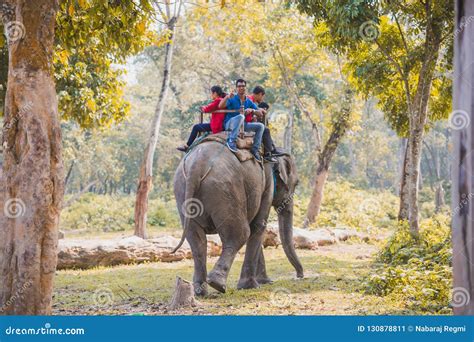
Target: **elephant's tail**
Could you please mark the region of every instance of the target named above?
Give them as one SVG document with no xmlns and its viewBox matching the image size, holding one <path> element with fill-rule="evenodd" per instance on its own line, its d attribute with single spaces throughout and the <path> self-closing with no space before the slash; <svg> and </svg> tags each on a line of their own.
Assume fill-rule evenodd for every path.
<svg viewBox="0 0 474 342">
<path fill-rule="evenodd" d="M 171 253 L 172 254 L 176 253 L 182 246 L 185 240 L 187 231 L 189 227 L 191 219 L 195 218 L 202 215 L 204 211 L 204 204 L 198 199 L 194 197 L 200 185 L 191 177 L 187 177 L 186 180 L 185 199 L 180 209 L 184 218 L 184 227 L 182 236 L 180 241 L 178 245 Z"/>
</svg>

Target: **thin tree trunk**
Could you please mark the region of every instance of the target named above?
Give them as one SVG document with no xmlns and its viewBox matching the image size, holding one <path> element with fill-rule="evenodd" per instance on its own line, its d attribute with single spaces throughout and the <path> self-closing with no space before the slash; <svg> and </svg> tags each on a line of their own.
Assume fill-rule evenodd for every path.
<svg viewBox="0 0 474 342">
<path fill-rule="evenodd" d="M 315 179 L 314 188 L 310 200 L 307 211 L 307 216 L 304 223 L 305 228 L 311 224 L 315 222 L 316 217 L 319 215 L 322 202 L 323 198 L 323 194 L 324 188 L 328 175 L 329 170 L 328 169 L 328 165 L 320 165 L 317 170 Z"/>
<path fill-rule="evenodd" d="M 470 152 L 474 150 L 473 128 L 474 118 L 472 109 L 473 97 L 472 87 L 467 87 L 466 82 L 474 83 L 474 77 L 471 68 L 474 57 L 474 27 L 470 25 L 461 25 L 461 21 L 474 16 L 474 2 L 467 0 L 456 0 L 455 4 L 456 8 L 455 28 L 458 33 L 455 37 L 454 60 L 455 67 L 454 72 L 455 76 L 454 83 L 453 109 L 464 111 L 469 114 L 471 124 L 461 129 L 452 131 L 454 141 L 452 179 L 452 231 L 453 253 L 453 293 L 452 306 L 455 315 L 474 315 L 474 274 L 473 270 L 474 260 L 474 220 L 474 206 L 472 202 L 472 196 L 474 192 L 473 171 L 473 154 Z"/>
<path fill-rule="evenodd" d="M 148 205 L 148 200 L 149 194 L 152 188 L 153 166 L 155 151 L 157 144 L 161 121 L 164 110 L 170 83 L 172 60 L 174 45 L 173 41 L 174 37 L 175 26 L 177 18 L 173 17 L 168 24 L 168 28 L 170 32 L 170 42 L 165 45 L 165 58 L 162 85 L 153 121 L 151 127 L 150 137 L 148 143 L 144 152 L 144 156 L 140 170 L 140 174 L 138 183 L 135 207 L 135 235 L 143 238 L 147 238 L 146 228 Z"/>
<path fill-rule="evenodd" d="M 424 63 L 420 72 L 418 86 L 413 105 L 416 110 L 411 111 L 410 122 L 410 133 L 408 147 L 408 153 L 409 157 L 408 164 L 408 179 L 409 183 L 408 187 L 409 219 L 410 230 L 412 234 L 417 235 L 419 231 L 419 212 L 418 203 L 419 183 L 421 156 L 424 131 L 427 119 L 427 111 L 434 71 L 439 48 L 439 41 L 436 40 L 433 44 L 427 44 L 425 53 L 426 55 Z"/>
<path fill-rule="evenodd" d="M 288 122 L 285 128 L 284 135 L 284 148 L 287 152 L 291 154 L 292 152 L 292 143 L 293 133 L 294 119 L 294 115 L 295 105 L 292 104 L 291 107 L 290 111 L 288 114 Z"/>
<path fill-rule="evenodd" d="M 51 315 L 53 279 L 56 270 L 59 215 L 64 191 L 64 180 L 60 129 L 56 91 L 51 67 L 54 43 L 54 31 L 58 2 L 49 0 L 18 0 L 3 2 L 1 9 L 4 24 L 13 23 L 20 31 L 24 29 L 24 34 L 17 35 L 17 39 L 9 41 L 9 66 L 8 83 L 5 107 L 4 162 L 0 201 L 2 213 L 0 218 L 0 314 L 29 315 Z"/>
<path fill-rule="evenodd" d="M 330 164 L 340 142 L 350 125 L 352 105 L 352 91 L 347 88 L 343 104 L 341 110 L 341 115 L 337 123 L 336 122 L 330 136 L 323 149 L 318 159 L 318 167 L 316 173 L 313 192 L 308 205 L 307 214 L 304 223 L 304 228 L 315 222 L 316 218 L 319 214 L 323 197 L 324 188 L 328 175 Z"/>
</svg>

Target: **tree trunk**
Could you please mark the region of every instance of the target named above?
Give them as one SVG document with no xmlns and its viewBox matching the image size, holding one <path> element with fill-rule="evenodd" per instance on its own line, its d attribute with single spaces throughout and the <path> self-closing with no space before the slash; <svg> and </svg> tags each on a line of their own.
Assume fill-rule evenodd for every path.
<svg viewBox="0 0 474 342">
<path fill-rule="evenodd" d="M 144 158 L 140 169 L 140 173 L 137 190 L 135 209 L 135 235 L 142 238 L 147 238 L 146 227 L 148 207 L 148 200 L 149 194 L 152 188 L 153 164 L 155 152 L 157 144 L 161 121 L 164 110 L 170 83 L 172 60 L 174 45 L 173 41 L 174 37 L 175 26 L 177 18 L 173 17 L 168 24 L 168 28 L 170 31 L 170 42 L 165 45 L 165 58 L 162 85 L 153 121 L 151 127 L 150 137 L 144 153 Z"/>
<path fill-rule="evenodd" d="M 472 176 L 474 163 L 472 151 L 474 150 L 473 127 L 474 117 L 472 109 L 473 97 L 472 86 L 465 85 L 474 83 L 474 75 L 472 71 L 472 64 L 474 60 L 474 27 L 470 25 L 461 25 L 461 20 L 474 16 L 474 2 L 467 0 L 456 0 L 456 21 L 455 28 L 458 33 L 455 37 L 454 62 L 454 84 L 453 109 L 464 111 L 469 114 L 471 124 L 461 129 L 453 130 L 454 149 L 453 154 L 454 155 L 452 177 L 452 210 L 453 274 L 454 287 L 452 305 L 455 315 L 474 315 L 474 274 L 473 270 L 474 260 L 474 215 L 474 206 L 471 198 L 474 191 L 474 180 Z"/>
<path fill-rule="evenodd" d="M 329 168 L 330 164 L 340 142 L 350 125 L 352 105 L 352 92 L 350 89 L 346 89 L 345 97 L 343 102 L 339 119 L 334 125 L 332 132 L 319 157 L 318 166 L 316 173 L 315 182 L 313 192 L 308 206 L 307 213 L 304 223 L 304 228 L 315 222 L 316 218 L 319 214 L 323 197 L 324 186 L 328 176 Z"/>
<path fill-rule="evenodd" d="M 424 131 L 427 120 L 427 112 L 433 78 L 439 51 L 441 38 L 440 31 L 435 29 L 432 22 L 427 29 L 423 63 L 420 72 L 416 91 L 412 105 L 410 109 L 410 132 L 408 144 L 408 196 L 409 210 L 408 217 L 411 233 L 416 236 L 419 231 L 419 213 L 418 204 L 419 178 L 423 139 Z"/>
<path fill-rule="evenodd" d="M 400 205 L 399 209 L 398 220 L 402 221 L 403 220 L 408 220 L 409 205 L 408 202 L 408 174 L 409 176 L 408 169 L 408 140 L 404 138 L 402 143 L 404 149 L 402 165 L 400 179 Z"/>
<path fill-rule="evenodd" d="M 316 174 L 314 187 L 313 192 L 311 196 L 307 211 L 307 216 L 304 222 L 304 228 L 308 227 L 310 224 L 314 223 L 317 216 L 319 215 L 322 201 L 323 199 L 323 194 L 324 188 L 328 175 L 329 170 L 328 169 L 329 165 L 319 165 Z"/>
<path fill-rule="evenodd" d="M 176 310 L 181 308 L 194 307 L 198 304 L 194 296 L 194 287 L 192 283 L 185 280 L 178 276 L 176 279 L 175 291 L 171 300 L 169 307 L 170 310 Z"/>
<path fill-rule="evenodd" d="M 5 105 L 5 117 L 3 143 L 4 148 L 4 163 L 0 197 L 1 212 L 0 221 L 0 314 L 25 315 L 46 315 L 51 314 L 53 279 L 56 270 L 57 256 L 58 224 L 64 189 L 64 181 L 61 142 L 61 134 L 55 85 L 52 73 L 52 63 L 55 21 L 59 3 L 49 0 L 18 0 L 3 3 L 1 9 L 3 22 L 15 26 L 15 31 L 6 33 L 9 38 L 9 61 L 8 84 Z"/>
<path fill-rule="evenodd" d="M 288 122 L 285 128 L 284 135 L 284 148 L 287 152 L 291 154 L 292 152 L 292 143 L 293 133 L 294 119 L 294 115 L 295 105 L 293 104 L 292 103 L 290 111 L 288 114 Z"/>
</svg>

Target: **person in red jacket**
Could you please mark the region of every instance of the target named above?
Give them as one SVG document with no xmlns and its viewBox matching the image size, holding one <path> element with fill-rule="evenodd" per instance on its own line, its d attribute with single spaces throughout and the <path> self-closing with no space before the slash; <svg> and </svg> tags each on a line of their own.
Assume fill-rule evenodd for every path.
<svg viewBox="0 0 474 342">
<path fill-rule="evenodd" d="M 189 148 L 193 143 L 197 137 L 198 133 L 209 132 L 215 134 L 223 131 L 223 125 L 225 114 L 221 113 L 212 113 L 210 123 L 205 123 L 197 124 L 193 126 L 192 131 L 186 144 L 182 145 L 177 148 L 178 150 L 183 152 L 187 152 Z M 211 113 L 215 111 L 219 110 L 219 104 L 226 95 L 220 86 L 213 86 L 211 89 L 211 96 L 212 102 L 205 106 L 201 107 L 201 111 L 204 113 Z"/>
</svg>

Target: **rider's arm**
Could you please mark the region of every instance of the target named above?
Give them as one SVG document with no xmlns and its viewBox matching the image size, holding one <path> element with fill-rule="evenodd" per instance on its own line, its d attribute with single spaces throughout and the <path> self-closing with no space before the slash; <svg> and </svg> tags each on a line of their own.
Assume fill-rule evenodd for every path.
<svg viewBox="0 0 474 342">
<path fill-rule="evenodd" d="M 221 101 L 221 99 L 217 99 L 215 100 L 209 104 L 201 107 L 202 112 L 207 113 L 209 113 L 215 111 L 219 109 L 219 105 Z"/>
<path fill-rule="evenodd" d="M 232 91 L 231 93 L 227 95 L 227 96 L 222 99 L 221 103 L 219 103 L 219 109 L 223 109 L 227 108 L 227 100 L 228 100 L 233 97 L 234 97 L 234 93 Z"/>
</svg>

